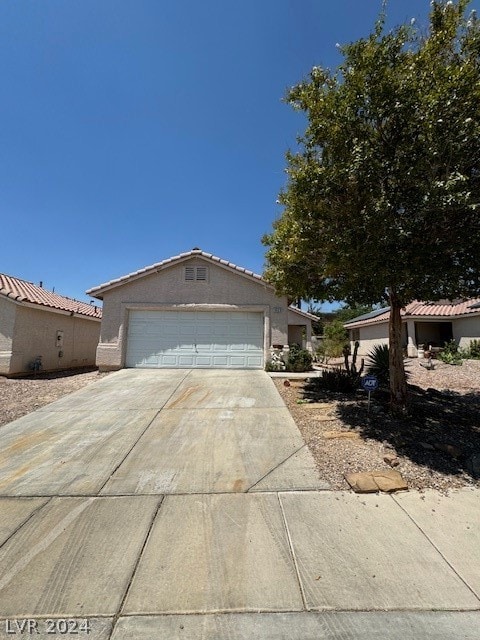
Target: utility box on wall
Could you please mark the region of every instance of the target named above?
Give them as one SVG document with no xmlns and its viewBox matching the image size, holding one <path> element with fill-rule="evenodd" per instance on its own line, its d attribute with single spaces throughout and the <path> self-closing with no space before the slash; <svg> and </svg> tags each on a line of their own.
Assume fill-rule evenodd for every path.
<svg viewBox="0 0 480 640">
<path fill-rule="evenodd" d="M 56 347 L 63 347 L 64 334 L 63 330 L 58 330 L 56 333 Z"/>
</svg>

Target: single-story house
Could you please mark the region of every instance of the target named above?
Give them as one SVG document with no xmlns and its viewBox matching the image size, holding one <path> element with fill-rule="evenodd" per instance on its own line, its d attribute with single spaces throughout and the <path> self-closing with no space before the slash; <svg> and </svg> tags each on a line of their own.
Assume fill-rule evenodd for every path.
<svg viewBox="0 0 480 640">
<path fill-rule="evenodd" d="M 0 273 L 0 375 L 6 376 L 31 372 L 41 361 L 41 369 L 45 371 L 90 366 L 95 365 L 95 355 L 99 337 L 102 311 L 100 307 L 81 302 L 46 290 L 42 287 L 18 278 Z"/>
<path fill-rule="evenodd" d="M 277 296 L 273 287 L 259 275 L 225 260 L 196 248 L 190 251 L 167 259 L 88 290 L 88 294 L 103 301 L 103 315 L 100 341 L 97 351 L 97 364 L 101 370 L 114 370 L 126 367 L 155 368 L 219 368 L 262 369 L 270 357 L 274 345 L 277 349 L 301 340 L 305 348 L 310 348 L 312 322 L 316 316 L 288 306 L 287 298 Z"/>
<path fill-rule="evenodd" d="M 431 347 L 443 347 L 446 342 L 454 339 L 460 347 L 467 348 L 472 340 L 480 338 L 480 298 L 465 300 L 429 302 L 414 301 L 401 310 L 402 324 L 402 343 L 407 355 L 411 357 L 417 357 L 419 348 L 427 350 Z M 345 323 L 352 345 L 358 340 L 360 344 L 358 351 L 359 355 L 367 355 L 376 344 L 389 344 L 388 325 L 390 310 L 388 306 L 357 317 Z"/>
</svg>

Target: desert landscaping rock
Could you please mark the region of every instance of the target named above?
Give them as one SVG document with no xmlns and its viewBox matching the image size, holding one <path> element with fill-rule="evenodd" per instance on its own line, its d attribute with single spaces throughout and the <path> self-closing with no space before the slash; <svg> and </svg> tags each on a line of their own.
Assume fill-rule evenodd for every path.
<svg viewBox="0 0 480 640">
<path fill-rule="evenodd" d="M 356 432 L 350 431 L 328 431 L 323 433 L 323 437 L 327 439 L 341 439 L 356 440 L 360 440 L 361 438 L 360 434 Z"/>
<path fill-rule="evenodd" d="M 389 466 L 394 467 L 399 466 L 400 462 L 397 456 L 393 454 L 385 454 L 383 458 L 384 460 Z"/>
<path fill-rule="evenodd" d="M 345 479 L 352 489 L 357 493 L 371 493 L 379 491 L 390 493 L 403 490 L 407 490 L 408 486 L 400 473 L 393 470 L 378 470 L 380 471 L 365 472 L 346 474 Z"/>
<path fill-rule="evenodd" d="M 336 407 L 336 403 L 316 402 L 308 402 L 304 403 L 304 408 L 311 409 L 325 411 L 334 411 Z"/>
</svg>

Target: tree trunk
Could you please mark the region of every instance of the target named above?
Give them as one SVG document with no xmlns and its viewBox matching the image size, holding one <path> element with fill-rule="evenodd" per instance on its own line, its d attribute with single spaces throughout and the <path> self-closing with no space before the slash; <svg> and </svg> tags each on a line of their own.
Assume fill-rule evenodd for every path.
<svg viewBox="0 0 480 640">
<path fill-rule="evenodd" d="M 392 410 L 396 412 L 403 412 L 407 409 L 408 394 L 403 360 L 402 345 L 402 324 L 400 312 L 402 306 L 394 295 L 390 294 L 390 301 L 389 336 L 389 363 L 390 385 L 390 402 Z"/>
</svg>

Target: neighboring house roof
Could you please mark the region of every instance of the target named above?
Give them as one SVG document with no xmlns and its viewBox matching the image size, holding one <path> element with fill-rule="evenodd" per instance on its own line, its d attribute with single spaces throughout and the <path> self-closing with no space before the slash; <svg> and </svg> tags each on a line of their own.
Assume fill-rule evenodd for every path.
<svg viewBox="0 0 480 640">
<path fill-rule="evenodd" d="M 163 269 L 169 267 L 193 257 L 199 257 L 228 269 L 238 272 L 242 275 L 255 280 L 271 288 L 274 288 L 259 275 L 251 271 L 199 249 L 194 249 L 138 270 L 116 279 L 111 280 L 105 283 L 92 288 L 87 291 L 88 294 L 101 299 L 104 292 L 115 287 L 120 286 L 137 279 L 154 273 Z"/>
<path fill-rule="evenodd" d="M 309 319 L 317 323 L 320 319 L 319 317 L 315 315 L 308 312 L 306 312 L 296 307 L 290 306 L 289 305 L 288 310 L 301 316 Z"/>
<path fill-rule="evenodd" d="M 388 319 L 389 315 L 390 307 L 383 307 L 383 308 L 375 310 L 352 319 L 346 323 L 344 323 L 344 326 L 348 326 L 354 323 L 361 323 L 370 324 L 370 320 L 378 322 L 382 322 Z"/>
<path fill-rule="evenodd" d="M 103 310 L 99 307 L 54 293 L 32 283 L 15 277 L 4 274 L 0 274 L 0 295 L 13 300 L 17 302 L 30 304 L 57 310 L 65 311 L 97 319 L 101 319 Z"/>
<path fill-rule="evenodd" d="M 411 318 L 416 319 L 429 318 L 453 318 L 477 313 L 480 314 L 480 299 L 474 299 L 464 300 L 449 303 L 445 301 L 435 302 L 428 302 L 414 301 L 401 310 L 401 315 L 403 319 Z M 349 329 L 372 324 L 385 322 L 389 320 L 390 306 L 355 318 L 344 324 L 345 327 Z"/>
</svg>

